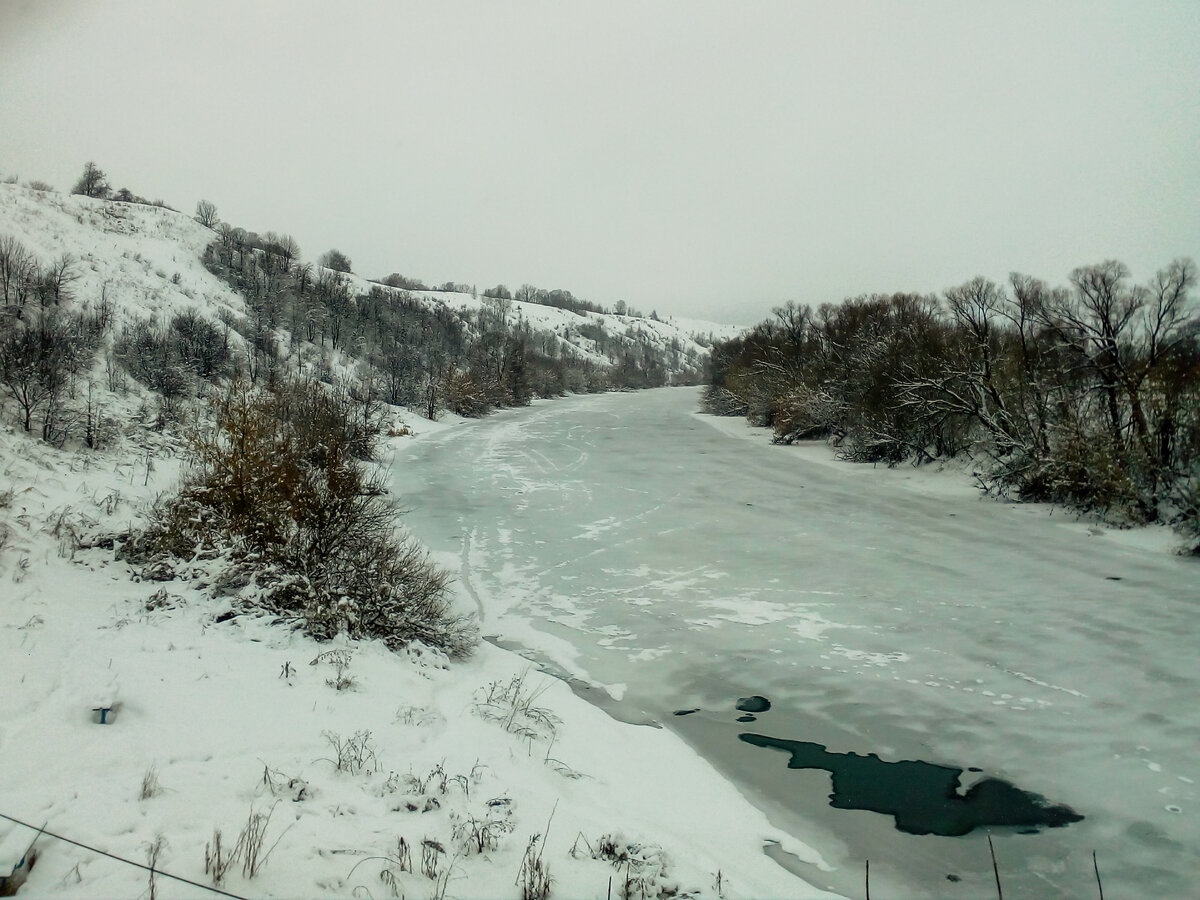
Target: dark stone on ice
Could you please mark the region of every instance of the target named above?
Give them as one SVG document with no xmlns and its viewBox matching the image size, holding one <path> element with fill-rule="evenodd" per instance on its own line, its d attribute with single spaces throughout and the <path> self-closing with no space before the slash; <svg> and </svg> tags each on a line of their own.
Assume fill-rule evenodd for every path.
<svg viewBox="0 0 1200 900">
<path fill-rule="evenodd" d="M 767 711 L 771 708 L 771 703 L 767 698 L 757 695 L 741 698 L 736 702 L 736 710 L 749 713 L 759 713 Z"/>
</svg>

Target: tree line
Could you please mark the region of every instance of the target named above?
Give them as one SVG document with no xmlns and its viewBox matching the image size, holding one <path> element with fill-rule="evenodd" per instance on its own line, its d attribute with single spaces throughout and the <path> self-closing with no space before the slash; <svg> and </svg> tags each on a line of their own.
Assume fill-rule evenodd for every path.
<svg viewBox="0 0 1200 900">
<path fill-rule="evenodd" d="M 1183 258 L 1168 265 L 1145 284 L 1134 283 L 1126 266 L 1114 260 L 1074 269 L 1067 286 L 1055 287 L 1029 276 L 1014 273 L 1005 286 L 977 277 L 938 296 L 901 293 L 865 296 L 815 308 L 789 303 L 742 337 L 713 345 L 704 404 L 710 412 L 742 415 L 773 430 L 776 442 L 829 438 L 844 459 L 869 462 L 922 461 L 969 451 L 978 458 L 980 486 L 999 495 L 1060 503 L 1135 523 L 1167 521 L 1200 539 L 1200 319 L 1192 293 L 1197 276 L 1195 263 Z"/>
</svg>

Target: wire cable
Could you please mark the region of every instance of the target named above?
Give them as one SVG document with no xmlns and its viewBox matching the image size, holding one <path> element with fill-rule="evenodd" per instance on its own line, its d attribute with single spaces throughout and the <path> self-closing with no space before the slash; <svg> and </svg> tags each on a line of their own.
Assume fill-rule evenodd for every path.
<svg viewBox="0 0 1200 900">
<path fill-rule="evenodd" d="M 31 830 L 47 836 L 115 860 L 128 864 L 161 876 L 203 889 L 212 893 L 238 900 L 249 900 L 249 899 L 215 887 L 197 882 L 109 852 L 36 826 L 1 812 L 0 817 Z"/>
</svg>

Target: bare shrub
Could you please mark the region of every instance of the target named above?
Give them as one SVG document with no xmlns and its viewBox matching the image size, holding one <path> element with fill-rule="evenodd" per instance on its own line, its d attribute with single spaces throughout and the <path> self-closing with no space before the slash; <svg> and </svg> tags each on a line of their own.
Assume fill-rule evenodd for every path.
<svg viewBox="0 0 1200 900">
<path fill-rule="evenodd" d="M 174 316 L 164 328 L 152 320 L 142 320 L 125 327 L 114 342 L 114 355 L 138 381 L 160 394 L 166 407 L 170 410 L 183 398 L 193 392 L 196 378 L 214 382 L 231 374 L 233 370 L 233 359 L 227 336 L 212 322 L 192 309 Z M 110 388 L 114 380 L 110 372 Z"/>
<path fill-rule="evenodd" d="M 269 849 L 264 850 L 266 836 L 276 803 L 265 813 L 257 812 L 252 807 L 245 825 L 239 834 L 232 850 L 227 850 L 223 843 L 221 829 L 214 829 L 213 838 L 206 844 L 205 859 L 205 873 L 212 875 L 214 885 L 220 886 L 230 868 L 240 862 L 244 877 L 253 878 L 259 873 L 286 832 L 281 833 Z"/>
<path fill-rule="evenodd" d="M 337 771 L 352 774 L 372 774 L 379 771 L 379 764 L 375 748 L 369 730 L 362 730 L 347 738 L 332 732 L 323 732 L 323 735 L 334 751 L 333 757 L 322 757 L 323 760 L 331 763 Z"/>
<path fill-rule="evenodd" d="M 512 824 L 504 820 L 480 819 L 473 816 L 457 823 L 454 829 L 454 836 L 459 842 L 464 852 L 468 854 L 472 853 L 481 854 L 498 848 L 501 837 L 512 830 Z"/>
<path fill-rule="evenodd" d="M 379 876 L 382 883 L 387 887 L 389 892 L 392 897 L 403 897 L 400 885 L 397 869 L 390 866 L 384 866 L 381 870 Z"/>
<path fill-rule="evenodd" d="M 313 791 L 308 782 L 304 779 L 297 776 L 289 776 L 278 770 L 271 769 L 265 762 L 261 785 L 261 787 L 274 796 L 285 796 L 293 802 L 299 802 L 309 799 L 312 795 Z"/>
<path fill-rule="evenodd" d="M 547 708 L 535 705 L 541 696 L 551 687 L 552 682 L 547 680 L 536 686 L 527 684 L 529 669 L 511 677 L 508 682 L 498 681 L 492 682 L 478 693 L 479 698 L 475 705 L 476 712 L 483 717 L 500 723 L 508 732 L 532 739 L 552 739 L 560 720 Z"/>
<path fill-rule="evenodd" d="M 40 424 L 42 439 L 60 446 L 75 418 L 68 402 L 73 379 L 91 364 L 99 338 L 92 319 L 85 315 L 68 315 L 51 308 L 38 310 L 0 329 L 0 390 L 13 400 L 18 407 L 20 424 L 25 431 L 32 431 L 35 423 Z"/>
<path fill-rule="evenodd" d="M 449 574 L 433 565 L 425 549 L 396 529 L 394 511 L 383 499 L 386 492 L 381 474 L 371 475 L 358 461 L 372 451 L 372 429 L 349 413 L 340 399 L 328 396 L 320 385 L 302 385 L 274 394 L 256 394 L 239 382 L 219 405 L 215 430 L 197 430 L 191 438 L 198 465 L 178 494 L 159 505 L 150 528 L 130 544 L 127 553 L 134 561 L 163 553 L 189 559 L 199 549 L 233 547 L 235 555 L 252 563 L 262 592 L 257 599 L 271 610 L 303 620 L 310 635 L 324 640 L 345 632 L 350 638 L 377 637 L 397 651 L 416 641 L 455 657 L 469 656 L 478 638 L 473 620 L 454 614 L 448 592 Z"/>
<path fill-rule="evenodd" d="M 335 675 L 331 678 L 326 679 L 326 684 L 336 690 L 341 691 L 352 689 L 357 683 L 355 678 L 347 673 L 351 663 L 352 655 L 350 651 L 343 650 L 324 651 L 310 662 L 310 666 L 325 662 L 330 664 L 334 669 Z"/>
<path fill-rule="evenodd" d="M 239 836 L 239 844 L 242 848 L 242 865 L 243 875 L 248 878 L 254 878 L 265 864 L 274 846 L 264 852 L 265 837 L 275 805 L 265 814 L 253 811 L 249 815 L 246 826 Z"/>
<path fill-rule="evenodd" d="M 544 847 L 541 834 L 533 834 L 527 845 L 519 868 L 516 884 L 520 890 L 521 900 L 548 900 L 551 891 L 552 881 L 548 864 L 543 859 Z"/>
<path fill-rule="evenodd" d="M 1200 475 L 1178 486 L 1173 499 L 1176 511 L 1172 523 L 1184 536 L 1187 543 L 1184 552 L 1191 555 L 1200 556 Z"/>
<path fill-rule="evenodd" d="M 423 776 L 414 775 L 410 773 L 402 776 L 395 773 L 390 774 L 381 790 L 381 794 L 386 795 L 402 793 L 399 803 L 392 808 L 397 811 L 418 812 L 424 813 L 441 808 L 441 802 L 438 798 L 448 794 L 452 786 L 457 786 L 468 799 L 470 795 L 470 779 L 464 775 L 449 775 L 442 765 L 438 764 L 430 772 Z M 497 801 L 489 801 L 489 810 Z"/>
<path fill-rule="evenodd" d="M 593 844 L 588 844 L 591 857 L 609 862 L 622 874 L 618 896 L 623 900 L 672 897 L 679 893 L 679 885 L 667 877 L 671 864 L 666 852 L 659 845 L 628 840 L 620 833 L 605 833 Z"/>
<path fill-rule="evenodd" d="M 422 841 L 422 848 L 421 871 L 428 878 L 432 880 L 438 879 L 439 875 L 440 858 L 446 854 L 445 848 L 440 842 L 425 837 Z"/>
<path fill-rule="evenodd" d="M 406 778 L 411 787 L 419 794 L 431 793 L 435 790 L 442 795 L 447 794 L 452 783 L 458 784 L 469 798 L 469 783 L 464 775 L 449 776 L 440 762 L 424 777 L 409 775 Z"/>
<path fill-rule="evenodd" d="M 220 829 L 214 829 L 212 839 L 206 843 L 205 860 L 205 873 L 211 875 L 214 885 L 220 886 L 223 882 L 228 869 L 235 864 L 237 856 L 237 846 L 228 851 L 223 842 L 223 836 Z"/>
<path fill-rule="evenodd" d="M 162 853 L 167 843 L 164 835 L 158 834 L 153 842 L 147 846 L 147 861 L 149 868 L 149 883 L 148 888 L 150 900 L 157 900 L 157 884 L 156 877 L 158 864 Z"/>
<path fill-rule="evenodd" d="M 143 777 L 139 794 L 139 800 L 147 800 L 159 795 L 163 790 L 159 782 L 157 770 L 155 765 L 151 764 L 147 769 Z"/>
<path fill-rule="evenodd" d="M 397 708 L 394 714 L 394 721 L 408 725 L 420 727 L 435 723 L 441 718 L 440 714 L 434 709 L 428 707 L 411 705 L 406 705 Z"/>
</svg>

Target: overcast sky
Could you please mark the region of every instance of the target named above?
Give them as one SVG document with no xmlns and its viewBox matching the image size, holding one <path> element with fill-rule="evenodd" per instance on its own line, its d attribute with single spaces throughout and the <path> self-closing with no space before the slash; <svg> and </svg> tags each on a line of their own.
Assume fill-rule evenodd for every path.
<svg viewBox="0 0 1200 900">
<path fill-rule="evenodd" d="M 431 281 L 562 287 L 595 302 L 751 325 L 787 299 L 814 304 L 875 291 L 938 291 L 980 274 L 1002 281 L 1014 269 L 1061 284 L 1073 267 L 1117 257 L 1143 282 L 1176 256 L 1200 257 L 1200 2 L 1083 2 L 613 2 L 332 2 L 0 0 L 0 172 L 69 189 L 87 160 L 95 160 L 117 186 L 191 212 L 200 197 L 214 201 L 223 219 L 251 230 L 293 233 L 308 259 L 336 246 L 369 278 L 397 272 Z"/>
</svg>

